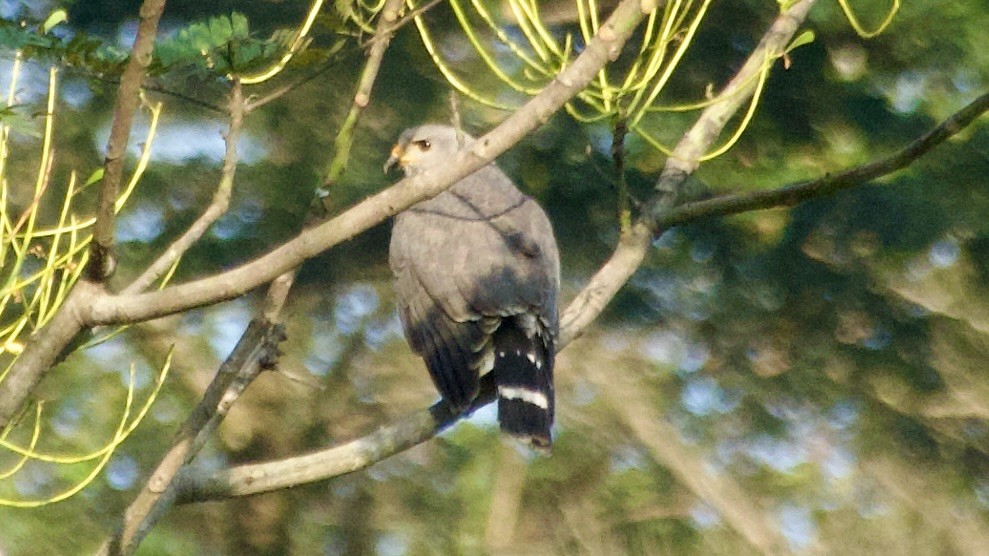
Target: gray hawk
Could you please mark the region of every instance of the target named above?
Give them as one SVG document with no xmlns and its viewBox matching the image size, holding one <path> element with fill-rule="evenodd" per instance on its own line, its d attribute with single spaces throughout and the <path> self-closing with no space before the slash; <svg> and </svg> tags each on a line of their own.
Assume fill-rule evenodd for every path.
<svg viewBox="0 0 989 556">
<path fill-rule="evenodd" d="M 395 277 L 395 291 L 399 314 L 408 343 L 424 359 L 432 379 L 442 397 L 458 411 L 466 410 L 478 394 L 480 377 L 492 372 L 498 395 L 498 419 L 502 430 L 547 451 L 553 443 L 550 430 L 554 419 L 553 369 L 558 328 L 559 255 L 551 224 L 541 206 L 521 192 L 493 162 L 431 199 L 418 203 L 395 217 L 390 246 L 389 263 Z M 409 177 L 450 163 L 459 149 L 468 147 L 475 139 L 446 125 L 424 125 L 403 131 L 385 166 L 386 172 L 396 161 Z"/>
</svg>

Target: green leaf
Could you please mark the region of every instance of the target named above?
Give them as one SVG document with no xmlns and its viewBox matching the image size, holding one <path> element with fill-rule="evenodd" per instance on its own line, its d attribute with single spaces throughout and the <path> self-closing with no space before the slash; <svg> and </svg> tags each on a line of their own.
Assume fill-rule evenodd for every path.
<svg viewBox="0 0 989 556">
<path fill-rule="evenodd" d="M 104 173 L 104 167 L 99 167 L 89 176 L 83 186 L 84 187 L 94 184 L 98 182 L 103 179 Z"/>
<path fill-rule="evenodd" d="M 791 42 L 785 50 L 786 54 L 797 48 L 812 43 L 815 39 L 815 33 L 811 30 L 806 30 Z"/>
<path fill-rule="evenodd" d="M 210 19 L 209 24 L 210 38 L 211 46 L 219 46 L 230 41 L 232 37 L 233 31 L 230 18 L 225 16 L 218 16 Z"/>
<path fill-rule="evenodd" d="M 232 28 L 232 33 L 235 38 L 249 38 L 249 25 L 247 17 L 241 13 L 237 12 L 233 12 L 230 17 Z"/>
</svg>

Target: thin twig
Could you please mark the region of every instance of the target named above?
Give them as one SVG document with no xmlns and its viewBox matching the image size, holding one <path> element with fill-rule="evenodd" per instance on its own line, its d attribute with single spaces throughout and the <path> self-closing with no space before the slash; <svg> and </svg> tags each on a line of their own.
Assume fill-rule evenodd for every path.
<svg viewBox="0 0 989 556">
<path fill-rule="evenodd" d="M 225 154 L 219 182 L 210 204 L 179 238 L 172 242 L 162 254 L 136 279 L 132 283 L 122 290 L 122 294 L 131 294 L 145 291 L 181 258 L 190 247 L 198 241 L 214 222 L 228 211 L 238 160 L 237 146 L 242 128 L 244 112 L 244 102 L 241 83 L 235 78 L 232 82 L 228 105 L 229 123 L 228 129 L 224 137 L 225 143 Z"/>
<path fill-rule="evenodd" d="M 360 118 L 370 101 L 372 90 L 380 68 L 384 53 L 389 44 L 395 28 L 393 24 L 398 18 L 399 11 L 404 4 L 404 0 L 388 0 L 380 13 L 377 29 L 355 92 L 351 107 L 334 140 L 334 155 L 326 169 L 323 186 L 328 188 L 335 184 L 346 169 L 353 141 L 353 133 Z"/>
</svg>

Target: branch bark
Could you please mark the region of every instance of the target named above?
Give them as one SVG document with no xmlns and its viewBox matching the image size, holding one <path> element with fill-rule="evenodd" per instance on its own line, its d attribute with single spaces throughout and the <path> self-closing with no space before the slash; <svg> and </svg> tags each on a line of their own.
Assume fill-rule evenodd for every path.
<svg viewBox="0 0 989 556">
<path fill-rule="evenodd" d="M 124 157 L 129 140 L 135 112 L 139 104 L 139 93 L 151 56 L 159 21 L 165 6 L 165 0 L 144 0 L 139 11 L 140 20 L 131 53 L 120 80 L 104 165 L 104 174 L 99 192 L 97 210 L 87 272 L 91 280 L 102 281 L 112 273 L 115 264 L 112 257 L 114 239 L 115 206 L 122 178 Z"/>
</svg>

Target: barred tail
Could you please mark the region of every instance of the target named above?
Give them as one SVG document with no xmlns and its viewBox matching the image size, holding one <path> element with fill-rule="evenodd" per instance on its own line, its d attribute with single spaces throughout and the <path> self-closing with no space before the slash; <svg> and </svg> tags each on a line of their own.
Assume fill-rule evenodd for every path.
<svg viewBox="0 0 989 556">
<path fill-rule="evenodd" d="M 495 353 L 494 373 L 498 392 L 498 417 L 502 431 L 527 441 L 535 448 L 548 450 L 552 445 L 551 428 L 554 417 L 553 362 L 553 345 L 537 336 L 530 338 L 511 320 L 505 320 L 494 335 L 493 341 Z"/>
</svg>

